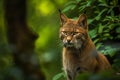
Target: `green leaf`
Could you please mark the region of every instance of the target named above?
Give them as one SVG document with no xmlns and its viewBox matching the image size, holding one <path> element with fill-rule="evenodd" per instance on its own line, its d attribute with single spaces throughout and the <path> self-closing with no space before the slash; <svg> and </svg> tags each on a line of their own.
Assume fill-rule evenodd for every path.
<svg viewBox="0 0 120 80">
<path fill-rule="evenodd" d="M 95 19 L 88 19 L 88 24 L 91 24 L 94 20 Z"/>
<path fill-rule="evenodd" d="M 76 5 L 73 5 L 71 8 L 71 10 L 75 9 Z"/>
<path fill-rule="evenodd" d="M 87 1 L 80 3 L 81 6 L 77 9 L 79 9 L 79 12 L 83 12 L 83 10 L 87 7 L 86 4 L 87 6 Z"/>
<path fill-rule="evenodd" d="M 64 11 L 62 12 L 68 12 L 66 11 L 72 10 L 77 6 L 73 4 L 69 6 L 68 6 L 62 10 Z"/>
<path fill-rule="evenodd" d="M 61 78 L 63 75 L 64 77 L 64 73 L 62 72 L 54 76 L 52 80 L 57 80 Z"/>
<path fill-rule="evenodd" d="M 102 14 L 106 11 L 108 10 L 106 8 L 102 10 L 95 18 L 97 20 L 99 20 L 100 19 Z"/>
<path fill-rule="evenodd" d="M 96 49 L 99 49 L 102 45 L 102 43 L 98 43 L 97 45 L 96 43 Z"/>
<path fill-rule="evenodd" d="M 114 21 L 112 16 L 107 16 L 105 17 L 107 21 Z"/>
<path fill-rule="evenodd" d="M 120 27 L 118 27 L 117 29 L 116 27 L 116 32 L 119 33 L 120 33 Z"/>
<path fill-rule="evenodd" d="M 107 27 L 109 28 L 109 31 L 113 29 L 115 25 L 111 23 L 111 25 L 110 23 Z"/>
<path fill-rule="evenodd" d="M 113 6 L 111 7 L 110 8 L 107 12 L 108 14 L 112 11 L 114 7 Z"/>
<path fill-rule="evenodd" d="M 108 5 L 106 4 L 100 3 L 102 4 L 97 5 L 99 6 L 108 7 Z"/>
<path fill-rule="evenodd" d="M 95 1 L 91 0 L 87 0 L 87 2 L 86 7 L 92 6 L 90 5 Z"/>
<path fill-rule="evenodd" d="M 74 4 L 75 6 L 76 2 L 77 1 L 71 1 L 67 3 L 66 2 L 65 6 L 69 6 Z"/>
<path fill-rule="evenodd" d="M 106 33 L 110 31 L 111 30 L 107 29 L 102 32 L 105 32 Z"/>
<path fill-rule="evenodd" d="M 80 3 L 81 6 L 79 7 L 86 6 L 87 2 L 87 1 Z"/>
<path fill-rule="evenodd" d="M 112 18 L 114 15 L 114 11 L 112 9 L 111 14 Z"/>
<path fill-rule="evenodd" d="M 107 4 L 106 0 L 99 0 L 99 2 L 101 2 L 103 4 Z"/>
<path fill-rule="evenodd" d="M 111 46 L 106 46 L 105 49 L 111 49 Z"/>
<path fill-rule="evenodd" d="M 99 40 L 98 38 L 93 41 L 95 45 Z"/>
<path fill-rule="evenodd" d="M 79 12 L 81 12 L 86 8 L 85 4 L 84 6 L 79 7 Z"/>
<path fill-rule="evenodd" d="M 120 48 L 112 48 L 111 46 L 107 46 L 106 45 L 105 50 L 102 50 L 103 54 L 108 55 L 112 56 L 110 57 L 114 56 L 117 51 L 120 50 Z"/>
<path fill-rule="evenodd" d="M 98 33 L 102 33 L 104 28 L 104 27 L 100 22 L 98 29 Z"/>
<path fill-rule="evenodd" d="M 89 31 L 89 34 L 91 38 L 95 38 L 97 35 L 97 28 L 94 29 Z"/>
<path fill-rule="evenodd" d="M 94 19 L 99 20 L 100 18 L 100 16 L 99 15 Z"/>
<path fill-rule="evenodd" d="M 106 37 L 111 35 L 109 33 L 105 33 L 104 35 L 103 33 L 103 36 L 107 36 Z"/>
<path fill-rule="evenodd" d="M 75 1 L 80 2 L 82 0 L 77 0 Z"/>
</svg>

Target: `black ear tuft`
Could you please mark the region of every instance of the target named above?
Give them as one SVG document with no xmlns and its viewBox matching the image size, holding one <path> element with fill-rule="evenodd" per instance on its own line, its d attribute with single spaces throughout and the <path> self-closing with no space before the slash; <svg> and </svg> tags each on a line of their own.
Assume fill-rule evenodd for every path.
<svg viewBox="0 0 120 80">
<path fill-rule="evenodd" d="M 59 13 L 61 13 L 61 11 L 62 10 L 58 9 Z"/>
<path fill-rule="evenodd" d="M 62 27 L 67 21 L 69 19 L 62 13 L 60 9 L 58 10 L 60 14 L 60 21 Z"/>
</svg>

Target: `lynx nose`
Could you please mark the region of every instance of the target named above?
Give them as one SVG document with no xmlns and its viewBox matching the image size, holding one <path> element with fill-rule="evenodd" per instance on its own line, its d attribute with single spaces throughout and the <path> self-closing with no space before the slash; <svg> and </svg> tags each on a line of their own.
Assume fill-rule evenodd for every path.
<svg viewBox="0 0 120 80">
<path fill-rule="evenodd" d="M 70 43 L 71 40 L 67 40 L 67 43 Z"/>
<path fill-rule="evenodd" d="M 72 37 L 71 36 L 67 36 L 63 41 L 65 47 L 73 47 L 74 45 L 72 39 Z"/>
<path fill-rule="evenodd" d="M 67 43 L 71 43 L 71 39 L 72 39 L 69 35 L 67 38 Z"/>
</svg>

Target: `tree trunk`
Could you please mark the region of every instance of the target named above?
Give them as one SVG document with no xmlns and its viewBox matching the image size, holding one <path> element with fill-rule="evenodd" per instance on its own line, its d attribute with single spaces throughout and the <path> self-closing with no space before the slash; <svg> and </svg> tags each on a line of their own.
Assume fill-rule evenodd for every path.
<svg viewBox="0 0 120 80">
<path fill-rule="evenodd" d="M 26 19 L 26 2 L 28 1 L 24 0 L 4 0 L 5 20 L 6 25 L 7 33 L 8 42 L 11 47 L 13 55 L 13 58 L 15 65 L 16 66 L 20 68 L 24 75 L 24 79 L 27 80 L 45 80 L 45 78 L 42 71 L 40 69 L 40 65 L 37 57 L 34 52 L 34 43 L 38 36 L 36 33 L 32 32 L 32 30 L 30 30 L 27 24 Z M 16 80 L 15 78 L 14 80 Z"/>
</svg>

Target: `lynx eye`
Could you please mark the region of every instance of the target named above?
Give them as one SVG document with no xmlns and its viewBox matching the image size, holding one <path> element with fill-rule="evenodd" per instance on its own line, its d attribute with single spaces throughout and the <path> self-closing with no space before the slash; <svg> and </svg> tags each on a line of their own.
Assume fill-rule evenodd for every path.
<svg viewBox="0 0 120 80">
<path fill-rule="evenodd" d="M 78 34 L 78 32 L 73 32 L 72 35 L 74 35 Z"/>
<path fill-rule="evenodd" d="M 64 35 L 67 35 L 67 32 L 65 31 L 60 32 Z"/>
</svg>

